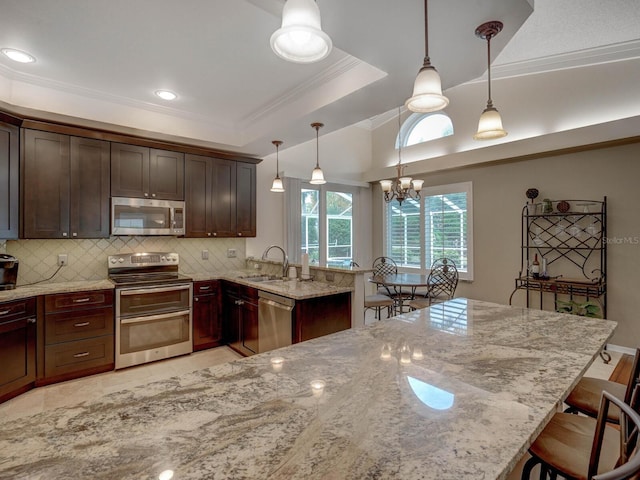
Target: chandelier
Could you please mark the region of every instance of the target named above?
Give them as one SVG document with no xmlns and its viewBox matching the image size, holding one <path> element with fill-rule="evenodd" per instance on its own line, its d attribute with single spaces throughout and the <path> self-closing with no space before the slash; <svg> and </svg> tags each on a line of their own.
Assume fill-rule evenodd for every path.
<svg viewBox="0 0 640 480">
<path fill-rule="evenodd" d="M 422 190 L 423 180 L 413 179 L 410 177 L 403 176 L 404 167 L 401 163 L 401 157 L 402 141 L 400 133 L 401 129 L 401 110 L 398 106 L 398 153 L 397 178 L 394 180 L 381 180 L 380 182 L 384 195 L 384 200 L 388 203 L 396 199 L 400 205 L 407 198 L 416 200 L 420 199 L 420 191 Z"/>
</svg>

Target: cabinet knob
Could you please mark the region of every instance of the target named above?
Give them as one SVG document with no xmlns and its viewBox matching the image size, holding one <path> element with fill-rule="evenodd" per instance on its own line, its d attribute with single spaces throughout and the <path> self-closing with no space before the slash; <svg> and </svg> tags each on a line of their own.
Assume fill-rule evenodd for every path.
<svg viewBox="0 0 640 480">
<path fill-rule="evenodd" d="M 68 233 L 67 235 L 67 232 L 63 232 L 62 235 L 63 237 L 67 237 Z"/>
<path fill-rule="evenodd" d="M 198 299 L 200 298 L 196 297 L 195 296 L 194 301 L 198 302 L 200 300 Z"/>
<path fill-rule="evenodd" d="M 214 231 L 213 236 L 217 236 L 217 232 L 215 232 Z"/>
<path fill-rule="evenodd" d="M 75 232 L 73 232 L 72 235 L 73 237 L 77 237 L 77 233 Z"/>
<path fill-rule="evenodd" d="M 144 195 L 145 197 L 149 197 L 149 194 L 145 192 Z"/>
<path fill-rule="evenodd" d="M 212 235 L 211 232 L 208 232 L 207 235 L 208 236 L 210 237 Z"/>
<path fill-rule="evenodd" d="M 156 196 L 156 194 L 154 193 L 151 195 L 154 199 Z"/>
<path fill-rule="evenodd" d="M 242 233 L 240 232 L 238 232 L 238 236 L 242 236 Z"/>
</svg>

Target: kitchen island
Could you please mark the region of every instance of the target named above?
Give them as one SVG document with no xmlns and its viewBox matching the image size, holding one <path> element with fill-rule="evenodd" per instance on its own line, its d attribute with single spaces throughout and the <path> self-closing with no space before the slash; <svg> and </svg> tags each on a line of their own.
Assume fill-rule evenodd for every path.
<svg viewBox="0 0 640 480">
<path fill-rule="evenodd" d="M 80 478 L 157 479 L 163 471 L 173 470 L 175 479 L 434 479 L 504 479 L 613 333 L 616 322 L 461 299 L 456 299 L 363 328 L 352 329 L 292 346 L 106 396 L 97 401 L 59 409 L 0 425 L 0 478 Z"/>
</svg>

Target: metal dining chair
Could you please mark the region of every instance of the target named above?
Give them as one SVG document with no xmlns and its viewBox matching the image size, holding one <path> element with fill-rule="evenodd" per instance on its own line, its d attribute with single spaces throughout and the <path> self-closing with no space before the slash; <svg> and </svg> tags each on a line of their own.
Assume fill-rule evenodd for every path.
<svg viewBox="0 0 640 480">
<path fill-rule="evenodd" d="M 411 310 L 425 308 L 433 304 L 452 299 L 456 290 L 459 278 L 459 274 L 456 265 L 452 260 L 445 258 L 441 258 L 433 262 L 427 281 L 428 285 L 427 290 L 424 295 L 413 299 L 408 303 Z"/>
<path fill-rule="evenodd" d="M 553 480 L 559 475 L 567 479 L 576 480 L 618 480 L 635 479 L 640 471 L 640 449 L 637 442 L 640 425 L 640 416 L 637 412 L 638 404 L 638 389 L 635 388 L 630 405 L 605 391 L 602 395 L 597 419 L 566 413 L 556 413 L 528 450 L 532 457 L 523 466 L 521 480 L 529 480 L 534 466 L 540 464 L 540 480 L 546 479 L 548 474 Z M 611 405 L 620 410 L 620 427 L 611 426 L 606 420 Z"/>
<path fill-rule="evenodd" d="M 398 268 L 396 263 L 393 259 L 389 257 L 382 256 L 375 259 L 372 264 L 373 276 L 381 276 L 393 274 L 398 274 Z M 377 285 L 377 294 L 386 295 L 392 297 L 393 295 L 389 288 L 386 286 Z"/>
<path fill-rule="evenodd" d="M 595 418 L 599 415 L 598 414 L 602 392 L 606 390 L 618 398 L 623 399 L 625 403 L 629 404 L 634 390 L 640 382 L 640 348 L 636 348 L 635 354 L 629 378 L 626 385 L 608 380 L 591 377 L 582 377 L 564 402 L 568 406 L 564 412 L 571 413 L 580 413 Z M 616 409 L 611 409 L 607 418 L 609 423 L 619 424 L 619 411 Z"/>
</svg>

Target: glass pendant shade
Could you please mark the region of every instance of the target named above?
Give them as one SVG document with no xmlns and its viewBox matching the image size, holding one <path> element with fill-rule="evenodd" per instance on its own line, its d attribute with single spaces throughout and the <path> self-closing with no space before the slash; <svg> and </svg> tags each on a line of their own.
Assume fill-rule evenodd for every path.
<svg viewBox="0 0 640 480">
<path fill-rule="evenodd" d="M 495 139 L 505 137 L 508 133 L 503 129 L 501 117 L 497 109 L 492 106 L 487 106 L 487 108 L 483 111 L 479 120 L 477 133 L 473 137 L 474 139 L 479 140 Z"/>
<path fill-rule="evenodd" d="M 273 181 L 272 186 L 270 190 L 272 192 L 276 192 L 280 193 L 285 191 L 282 180 L 278 175 Z"/>
<path fill-rule="evenodd" d="M 410 110 L 414 112 L 423 113 L 438 111 L 443 109 L 448 106 L 449 102 L 448 98 L 442 95 L 441 79 L 435 67 L 429 65 L 422 67 L 417 76 L 414 84 L 413 95 L 405 102 L 405 106 Z"/>
<path fill-rule="evenodd" d="M 390 193 L 392 189 L 393 181 L 392 180 L 381 180 L 380 182 L 383 192 L 388 193 L 389 191 Z"/>
<path fill-rule="evenodd" d="M 413 179 L 412 183 L 414 191 L 419 192 L 422 190 L 422 185 L 423 187 L 424 180 Z"/>
<path fill-rule="evenodd" d="M 311 184 L 324 184 L 327 182 L 324 178 L 323 172 L 320 167 L 316 166 L 312 172 L 312 177 L 310 181 Z"/>
<path fill-rule="evenodd" d="M 328 56 L 332 48 L 332 42 L 330 38 L 321 28 L 321 21 L 319 8 L 315 0 L 287 0 L 283 9 L 281 28 L 272 34 L 270 41 L 272 50 L 281 58 L 296 63 L 310 63 L 320 61 Z"/>
</svg>

